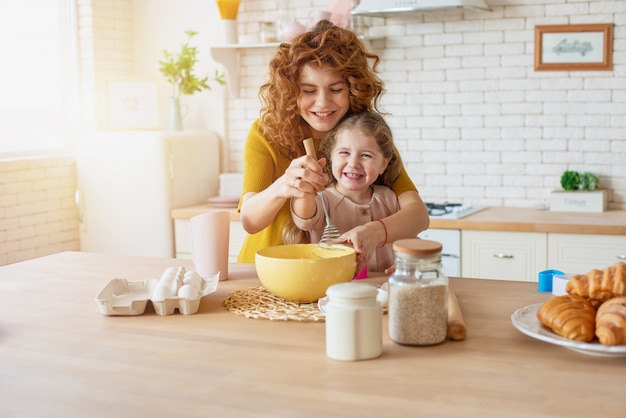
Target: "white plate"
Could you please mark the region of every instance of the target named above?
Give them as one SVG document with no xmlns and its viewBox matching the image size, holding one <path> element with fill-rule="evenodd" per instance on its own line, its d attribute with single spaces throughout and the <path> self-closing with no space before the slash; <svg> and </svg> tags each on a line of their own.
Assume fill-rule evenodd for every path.
<svg viewBox="0 0 626 418">
<path fill-rule="evenodd" d="M 238 207 L 239 202 L 240 198 L 239 197 L 225 196 L 217 196 L 207 199 L 211 206 L 222 208 L 234 208 Z"/>
<path fill-rule="evenodd" d="M 512 325 L 521 332 L 533 338 L 549 343 L 561 346 L 571 350 L 590 355 L 606 357 L 626 357 L 626 345 L 610 346 L 603 345 L 598 342 L 586 343 L 576 341 L 561 337 L 544 327 L 538 320 L 536 315 L 538 310 L 542 303 L 538 303 L 521 308 L 515 311 L 511 317 Z"/>
</svg>

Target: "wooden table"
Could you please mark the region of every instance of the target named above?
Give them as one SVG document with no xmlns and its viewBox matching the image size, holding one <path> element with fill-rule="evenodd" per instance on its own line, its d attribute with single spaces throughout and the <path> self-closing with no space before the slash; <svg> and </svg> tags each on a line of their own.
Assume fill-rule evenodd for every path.
<svg viewBox="0 0 626 418">
<path fill-rule="evenodd" d="M 334 361 L 325 356 L 325 324 L 248 319 L 228 312 L 221 304 L 232 290 L 259 285 L 252 265 L 231 265 L 231 279 L 220 283 L 217 292 L 203 299 L 198 314 L 158 316 L 150 308 L 144 315 L 133 317 L 110 317 L 99 314 L 94 298 L 103 286 L 115 276 L 139 282 L 146 277 L 159 277 L 166 267 L 182 265 L 192 270 L 190 261 L 66 252 L 0 268 L 0 416 L 57 417 L 218 417 L 294 416 L 335 417 L 483 416 L 492 417 L 602 416 L 623 418 L 626 408 L 626 359 L 589 356 L 535 340 L 518 332 L 511 324 L 510 315 L 519 307 L 546 300 L 551 295 L 537 292 L 535 283 L 458 279 L 450 279 L 469 328 L 466 340 L 429 347 L 400 346 L 388 340 L 386 315 L 384 322 L 384 353 L 379 359 L 357 362 Z"/>
</svg>

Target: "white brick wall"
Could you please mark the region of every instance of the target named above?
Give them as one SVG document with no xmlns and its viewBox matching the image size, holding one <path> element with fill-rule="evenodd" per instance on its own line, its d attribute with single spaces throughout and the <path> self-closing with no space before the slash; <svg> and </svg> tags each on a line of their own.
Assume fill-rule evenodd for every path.
<svg viewBox="0 0 626 418">
<path fill-rule="evenodd" d="M 0 265 L 12 263 L 42 256 L 62 251 L 79 249 L 78 224 L 73 198 L 76 185 L 74 158 L 69 157 L 58 157 L 56 158 L 40 158 L 0 161 Z"/>
<path fill-rule="evenodd" d="M 79 231 L 74 199 L 76 184 L 75 160 L 71 157 L 41 158 L 0 161 L 0 265 L 12 263 L 67 250 L 79 250 Z M 104 81 L 108 78 L 131 76 L 133 71 L 131 0 L 78 0 L 79 38 L 81 89 L 81 105 L 82 127 L 86 132 L 102 127 Z"/>
<path fill-rule="evenodd" d="M 119 77 L 128 77 L 132 75 L 133 67 L 132 20 L 132 0 L 77 0 L 78 5 L 77 10 L 78 18 L 81 89 L 81 109 L 82 123 L 84 130 L 91 131 L 104 127 L 104 84 L 107 79 Z"/>
<path fill-rule="evenodd" d="M 613 191 L 609 208 L 626 208 L 626 1 L 488 0 L 494 12 L 438 13 L 369 20 L 370 33 L 383 36 L 371 42 L 372 49 L 382 57 L 381 76 L 386 83 L 384 102 L 397 144 L 408 170 L 426 201 L 460 201 L 493 205 L 530 207 L 547 202 L 551 190 L 560 187 L 560 176 L 564 170 L 592 171 L 600 176 L 602 186 Z M 614 70 L 609 72 L 534 72 L 534 27 L 539 24 L 607 23 L 614 23 Z M 228 99 L 227 133 L 230 143 L 229 167 L 234 171 L 242 169 L 242 151 L 249 126 L 258 115 L 257 91 L 271 53 L 251 50 L 243 55 L 241 97 Z M 273 18 L 266 0 L 248 0 L 242 3 L 239 16 L 241 33 L 255 33 L 256 22 Z M 311 8 L 324 8 L 328 1 L 309 1 L 288 2 L 290 12 L 304 23 Z"/>
</svg>

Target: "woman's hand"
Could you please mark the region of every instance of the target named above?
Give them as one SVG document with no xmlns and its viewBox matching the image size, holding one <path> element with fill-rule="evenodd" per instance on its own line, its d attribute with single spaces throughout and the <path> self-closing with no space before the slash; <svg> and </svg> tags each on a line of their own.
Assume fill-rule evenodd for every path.
<svg viewBox="0 0 626 418">
<path fill-rule="evenodd" d="M 326 163 L 325 159 L 316 160 L 309 156 L 302 156 L 292 161 L 283 175 L 278 178 L 268 187 L 264 190 L 256 193 L 250 192 L 243 195 L 240 213 L 242 224 L 247 233 L 254 234 L 266 228 L 274 219 L 284 205 L 286 200 L 292 198 L 307 198 L 314 197 L 318 190 L 322 190 L 327 182 L 327 177 L 322 171 Z"/>
<path fill-rule="evenodd" d="M 282 195 L 287 198 L 295 197 L 296 198 L 307 198 L 314 197 L 319 190 L 323 190 L 328 181 L 328 177 L 324 174 L 323 169 L 327 161 L 323 158 L 317 161 L 312 157 L 306 155 L 293 160 L 283 175 L 275 182 L 280 182 Z"/>
</svg>

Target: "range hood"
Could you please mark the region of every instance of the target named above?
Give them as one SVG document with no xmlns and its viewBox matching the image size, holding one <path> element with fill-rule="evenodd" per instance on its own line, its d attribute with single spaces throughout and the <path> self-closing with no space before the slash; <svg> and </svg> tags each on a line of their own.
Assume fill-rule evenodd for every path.
<svg viewBox="0 0 626 418">
<path fill-rule="evenodd" d="M 491 10 L 484 0 L 361 0 L 359 4 L 350 12 L 354 15 L 375 16 L 384 16 L 394 14 L 431 12 L 438 11 L 461 10 L 482 10 L 489 11 Z"/>
</svg>

